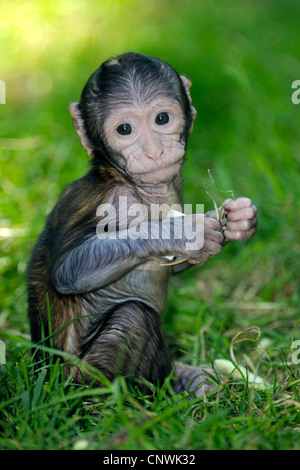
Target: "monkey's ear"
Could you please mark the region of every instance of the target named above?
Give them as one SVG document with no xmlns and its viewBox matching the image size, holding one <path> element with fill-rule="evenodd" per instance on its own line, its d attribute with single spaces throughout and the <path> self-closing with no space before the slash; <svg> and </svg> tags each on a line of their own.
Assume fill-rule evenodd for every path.
<svg viewBox="0 0 300 470">
<path fill-rule="evenodd" d="M 81 141 L 82 146 L 85 148 L 89 156 L 92 157 L 93 155 L 93 148 L 86 134 L 85 128 L 83 120 L 81 113 L 79 109 L 79 103 L 77 102 L 72 102 L 69 106 L 69 111 L 72 117 L 74 127 Z"/>
<path fill-rule="evenodd" d="M 189 130 L 189 133 L 191 133 L 193 129 L 194 122 L 197 112 L 195 108 L 192 104 L 192 101 L 190 91 L 192 84 L 191 80 L 189 79 L 183 75 L 180 76 L 180 77 L 182 81 L 183 85 L 189 101 L 190 105 L 192 120 Z"/>
</svg>

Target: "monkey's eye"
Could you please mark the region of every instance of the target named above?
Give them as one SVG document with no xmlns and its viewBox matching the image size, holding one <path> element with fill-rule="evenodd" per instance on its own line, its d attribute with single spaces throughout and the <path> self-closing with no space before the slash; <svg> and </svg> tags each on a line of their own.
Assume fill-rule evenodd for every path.
<svg viewBox="0 0 300 470">
<path fill-rule="evenodd" d="M 170 119 L 170 114 L 166 112 L 161 112 L 163 113 L 159 113 L 156 117 L 155 122 L 157 125 L 164 125 L 168 123 Z"/>
<path fill-rule="evenodd" d="M 132 130 L 132 128 L 130 124 L 128 123 L 121 123 L 117 128 L 117 132 L 121 135 L 127 135 L 131 134 Z"/>
</svg>

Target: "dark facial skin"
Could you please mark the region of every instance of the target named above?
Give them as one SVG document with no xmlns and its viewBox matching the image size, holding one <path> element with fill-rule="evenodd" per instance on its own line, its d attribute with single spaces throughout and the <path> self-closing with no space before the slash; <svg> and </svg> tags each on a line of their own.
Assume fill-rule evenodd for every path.
<svg viewBox="0 0 300 470">
<path fill-rule="evenodd" d="M 138 54 L 128 53 L 107 61 L 91 76 L 83 90 L 80 102 L 70 104 L 70 111 L 76 131 L 91 158 L 92 168 L 83 178 L 69 185 L 48 217 L 44 231 L 34 249 L 29 269 L 28 282 L 29 313 L 33 343 L 41 340 L 41 321 L 48 333 L 46 292 L 49 296 L 53 331 L 58 331 L 71 320 L 77 319 L 53 337 L 54 347 L 78 357 L 98 368 L 111 380 L 121 374 L 130 377 L 143 377 L 154 384 L 161 383 L 176 365 L 174 387 L 177 392 L 185 390 L 190 382 L 197 397 L 210 388 L 204 370 L 172 363 L 160 324 L 160 316 L 164 308 L 169 276 L 194 264 L 203 264 L 211 257 L 221 252 L 224 242 L 246 240 L 252 237 L 256 230 L 256 208 L 249 199 L 226 200 L 227 225 L 224 231 L 212 214 L 204 215 L 190 214 L 173 219 L 169 236 L 164 236 L 169 207 L 175 204 L 183 210 L 180 174 L 188 139 L 196 112 L 191 103 L 188 78 L 179 76 L 175 70 L 163 61 Z M 110 227 L 110 215 L 105 219 L 107 206 L 112 207 L 118 222 L 115 226 L 116 237 L 98 237 L 103 220 Z M 80 374 L 75 367 L 69 370 L 77 382 L 90 381 L 88 374 Z M 159 218 L 148 217 L 154 204 L 165 205 Z M 164 256 L 172 256 L 185 262 L 175 266 L 161 266 L 167 262 Z M 135 206 L 141 204 L 147 213 L 137 222 Z M 184 232 L 179 239 L 175 235 L 175 226 L 184 222 Z M 138 229 L 139 238 L 125 236 L 128 228 Z M 148 235 L 155 229 L 158 235 L 155 239 Z M 188 242 L 196 238 L 192 250 Z"/>
</svg>

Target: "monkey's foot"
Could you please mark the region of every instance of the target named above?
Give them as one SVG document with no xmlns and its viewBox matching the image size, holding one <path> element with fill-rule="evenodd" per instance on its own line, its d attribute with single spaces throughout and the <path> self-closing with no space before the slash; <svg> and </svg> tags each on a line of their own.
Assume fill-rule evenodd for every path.
<svg viewBox="0 0 300 470">
<path fill-rule="evenodd" d="M 180 362 L 176 362 L 175 365 L 176 367 L 173 375 L 176 379 L 174 389 L 176 393 L 180 393 L 184 391 L 187 391 L 197 398 L 201 397 L 206 394 L 216 389 L 218 386 L 219 381 L 213 369 L 209 367 L 195 367 L 184 364 Z"/>
</svg>

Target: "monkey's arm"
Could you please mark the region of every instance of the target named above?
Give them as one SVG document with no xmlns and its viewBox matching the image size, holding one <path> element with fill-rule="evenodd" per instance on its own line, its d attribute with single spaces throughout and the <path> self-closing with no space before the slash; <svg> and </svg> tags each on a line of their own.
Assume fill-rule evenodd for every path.
<svg viewBox="0 0 300 470">
<path fill-rule="evenodd" d="M 140 264 L 154 257 L 178 253 L 180 257 L 184 252 L 184 246 L 187 240 L 184 236 L 181 240 L 175 239 L 173 232 L 165 233 L 166 228 L 161 221 L 151 222 L 146 221 L 139 224 L 138 238 L 136 239 L 126 230 L 118 232 L 112 238 L 98 237 L 94 228 L 94 234 L 84 237 L 74 234 L 72 230 L 56 241 L 51 258 L 56 261 L 51 263 L 49 268 L 52 285 L 62 294 L 75 294 L 93 291 L 109 285 Z M 160 237 L 152 237 L 154 230 Z"/>
<path fill-rule="evenodd" d="M 91 173 L 82 179 L 71 184 L 64 192 L 61 198 L 49 216 L 46 230 L 50 253 L 48 271 L 49 281 L 56 290 L 62 294 L 76 294 L 94 291 L 114 282 L 139 265 L 148 260 L 167 255 L 174 255 L 182 258 L 186 258 L 193 263 L 205 262 L 209 257 L 218 253 L 221 249 L 220 243 L 224 238 L 219 232 L 219 224 L 212 219 L 205 218 L 203 243 L 203 224 L 196 222 L 204 216 L 189 215 L 184 217 L 184 230 L 181 238 L 175 237 L 175 226 L 182 223 L 183 218 L 174 219 L 170 225 L 170 220 L 151 220 L 144 219 L 136 226 L 133 222 L 137 219 L 128 217 L 123 220 L 122 215 L 129 212 L 129 206 L 136 202 L 129 196 L 124 208 L 116 203 L 120 193 L 117 185 L 110 179 L 111 191 L 106 182 L 98 184 L 95 175 Z M 199 231 L 202 236 L 196 250 L 191 252 L 187 250 L 188 242 L 195 238 L 195 229 Z M 112 230 L 116 230 L 115 236 L 111 237 L 111 232 L 105 233 L 106 221 L 111 222 L 110 213 L 113 219 L 118 221 L 117 225 L 112 224 Z M 99 198 L 99 194 L 105 194 L 105 198 Z M 107 205 L 110 209 L 106 219 Z M 114 215 L 114 208 L 116 208 L 116 219 Z M 102 227 L 99 233 L 99 223 Z M 135 226 L 140 228 L 135 232 Z"/>
<path fill-rule="evenodd" d="M 55 288 L 62 294 L 71 294 L 88 292 L 99 289 L 115 281 L 140 264 L 154 257 L 174 254 L 180 257 L 187 258 L 191 264 L 203 264 L 212 256 L 220 252 L 223 236 L 219 231 L 219 224 L 212 219 L 205 218 L 203 230 L 201 228 L 202 238 L 197 239 L 192 249 L 188 248 L 191 240 L 196 240 L 194 231 L 195 221 L 195 216 L 185 216 L 185 232 L 180 239 L 176 238 L 174 226 L 169 232 L 169 222 L 164 225 L 164 221 L 151 222 L 146 221 L 139 224 L 139 237 L 135 239 L 130 236 L 123 237 L 124 233 L 120 232 L 115 239 L 100 239 L 96 234 L 84 239 L 80 239 L 60 250 L 60 239 L 56 243 L 57 256 L 52 256 L 56 261 L 50 264 L 50 276 Z M 155 228 L 160 237 L 152 237 Z"/>
<path fill-rule="evenodd" d="M 154 253 L 159 254 L 168 253 L 170 248 L 167 243 L 164 243 L 160 240 L 143 240 L 125 239 L 100 239 L 96 234 L 91 236 L 60 257 L 52 268 L 51 273 L 52 281 L 56 289 L 63 294 L 75 294 L 93 291 L 101 288 L 114 282 L 135 267 L 151 257 Z"/>
</svg>

